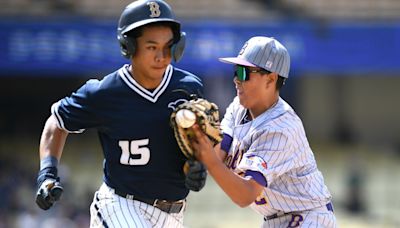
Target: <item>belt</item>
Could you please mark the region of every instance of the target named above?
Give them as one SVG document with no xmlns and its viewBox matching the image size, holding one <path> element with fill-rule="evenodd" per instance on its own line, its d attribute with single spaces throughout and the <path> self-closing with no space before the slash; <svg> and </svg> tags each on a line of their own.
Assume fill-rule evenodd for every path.
<svg viewBox="0 0 400 228">
<path fill-rule="evenodd" d="M 178 213 L 183 209 L 185 200 L 173 201 L 162 200 L 156 199 L 147 199 L 139 197 L 129 194 L 116 190 L 114 190 L 114 193 L 120 196 L 131 200 L 135 200 L 148 204 L 168 213 Z"/>
<path fill-rule="evenodd" d="M 292 212 L 278 212 L 278 213 L 267 216 L 264 216 L 264 221 L 270 220 L 273 219 L 286 215 L 291 214 L 299 213 L 302 211 L 298 212 L 294 211 Z M 329 211 L 334 212 L 332 203 L 330 201 L 329 203 L 325 205 L 326 209 Z"/>
</svg>

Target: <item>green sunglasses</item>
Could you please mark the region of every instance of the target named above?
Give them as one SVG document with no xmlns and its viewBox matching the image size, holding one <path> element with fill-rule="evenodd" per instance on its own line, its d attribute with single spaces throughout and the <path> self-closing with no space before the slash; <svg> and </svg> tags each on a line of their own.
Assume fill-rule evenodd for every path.
<svg viewBox="0 0 400 228">
<path fill-rule="evenodd" d="M 239 81 L 248 81 L 250 78 L 250 73 L 258 73 L 262 72 L 263 73 L 269 74 L 272 72 L 262 69 L 256 69 L 252 70 L 247 67 L 240 65 L 236 65 L 235 74 L 235 78 L 236 76 Z"/>
</svg>

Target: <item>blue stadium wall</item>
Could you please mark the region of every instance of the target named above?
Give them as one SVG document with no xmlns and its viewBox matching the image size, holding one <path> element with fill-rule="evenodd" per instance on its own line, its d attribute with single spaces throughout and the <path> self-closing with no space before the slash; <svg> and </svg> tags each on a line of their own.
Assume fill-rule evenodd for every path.
<svg viewBox="0 0 400 228">
<path fill-rule="evenodd" d="M 260 23 L 236 23 L 209 21 L 189 22 L 183 22 L 183 29 L 187 34 L 188 38 L 184 58 L 176 65 L 206 76 L 211 75 L 218 76 L 223 72 L 231 70 L 230 66 L 219 62 L 217 57 L 230 56 L 235 56 L 245 41 L 250 37 L 256 35 L 264 35 L 276 37 L 288 48 L 291 55 L 292 65 L 291 76 L 299 76 L 309 73 L 327 75 L 357 75 L 365 73 L 376 73 L 394 75 L 400 72 L 400 23 L 374 23 L 370 24 L 349 22 L 325 23 L 320 23 L 305 21 L 279 21 Z M 61 77 L 76 75 L 82 77 L 104 74 L 112 71 L 128 61 L 121 56 L 116 38 L 116 21 L 106 20 L 89 20 L 84 18 L 64 19 L 58 18 L 42 20 L 29 18 L 25 19 L 3 18 L 0 22 L 0 76 L 21 75 L 36 77 L 44 76 Z"/>
</svg>

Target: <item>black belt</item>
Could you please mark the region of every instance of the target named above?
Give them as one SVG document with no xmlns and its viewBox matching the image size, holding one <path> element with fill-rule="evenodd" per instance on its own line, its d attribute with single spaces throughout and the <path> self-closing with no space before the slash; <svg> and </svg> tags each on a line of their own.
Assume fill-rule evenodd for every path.
<svg viewBox="0 0 400 228">
<path fill-rule="evenodd" d="M 293 211 L 295 212 L 282 212 L 274 214 L 268 216 L 264 216 L 264 221 L 270 220 L 273 219 L 286 215 L 291 214 L 299 213 L 301 212 L 297 212 Z M 333 212 L 333 206 L 331 202 L 327 204 L 326 205 L 326 209 L 329 211 Z"/>
<path fill-rule="evenodd" d="M 114 190 L 115 194 L 116 194 L 122 197 L 132 200 L 136 200 L 153 206 L 165 212 L 170 213 L 179 213 L 182 209 L 184 205 L 184 200 L 175 201 L 171 201 L 155 199 L 146 199 L 129 194 L 116 190 Z"/>
</svg>

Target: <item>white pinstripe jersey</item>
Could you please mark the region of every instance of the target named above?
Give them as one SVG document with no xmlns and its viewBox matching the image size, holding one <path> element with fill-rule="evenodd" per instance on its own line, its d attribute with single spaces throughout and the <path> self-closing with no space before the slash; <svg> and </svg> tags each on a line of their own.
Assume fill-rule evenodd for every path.
<svg viewBox="0 0 400 228">
<path fill-rule="evenodd" d="M 247 110 L 239 102 L 237 96 L 228 107 L 221 126 L 224 133 L 230 135 L 233 139 L 226 161 L 228 167 L 247 178 L 254 178 L 257 182 L 266 186 L 260 196 L 249 206 L 254 210 L 263 215 L 270 215 L 278 212 L 301 211 L 319 207 L 325 205 L 331 200 L 331 196 L 324 182 L 322 174 L 317 168 L 316 162 L 312 151 L 309 145 L 301 120 L 290 106 L 282 98 L 272 107 L 253 120 L 243 123 Z"/>
</svg>

